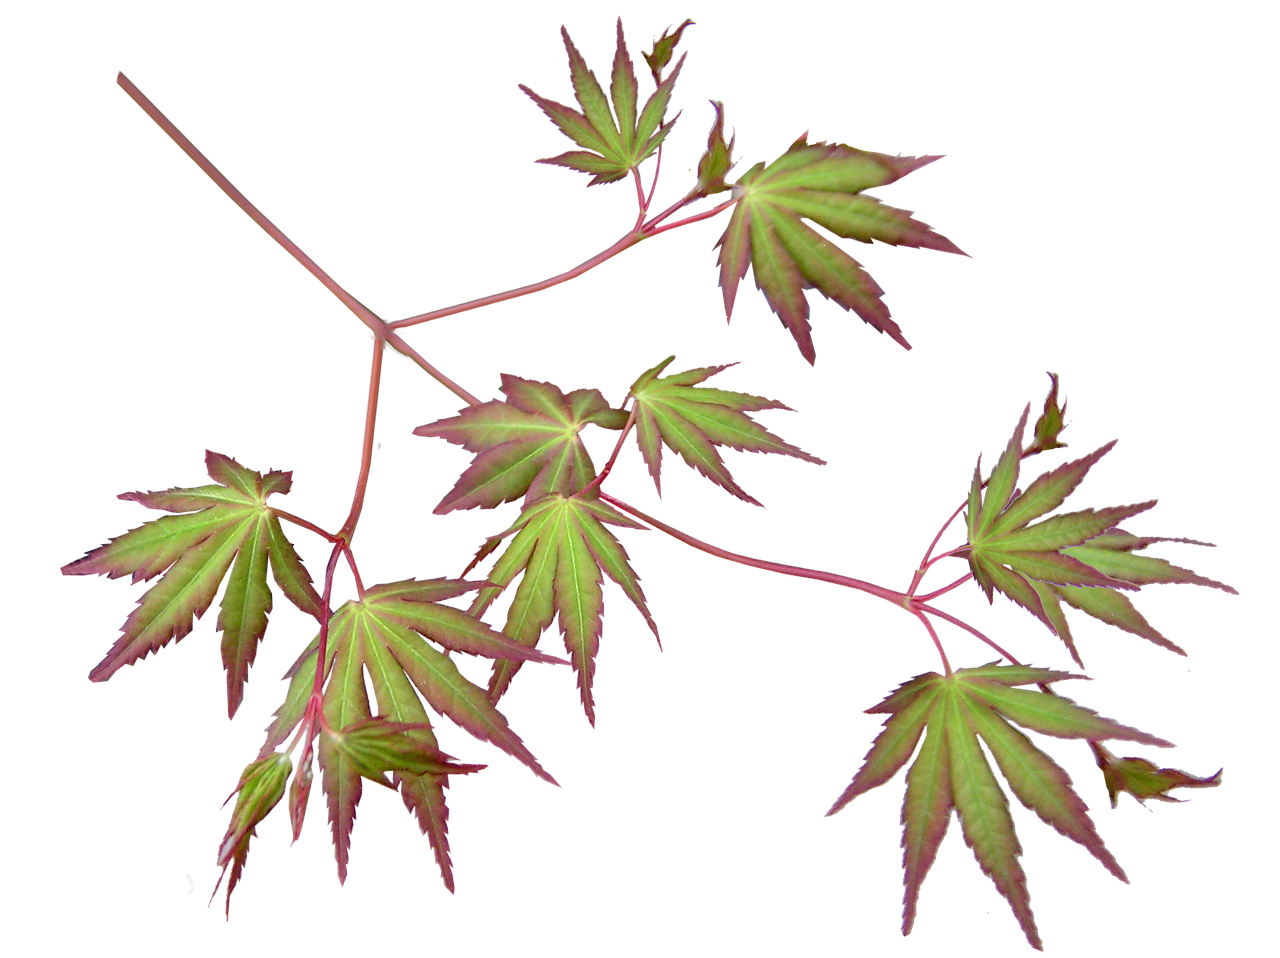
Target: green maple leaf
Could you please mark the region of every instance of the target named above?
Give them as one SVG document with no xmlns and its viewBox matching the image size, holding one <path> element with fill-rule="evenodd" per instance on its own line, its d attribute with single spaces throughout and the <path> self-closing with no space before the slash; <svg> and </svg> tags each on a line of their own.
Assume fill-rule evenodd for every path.
<svg viewBox="0 0 1280 958">
<path fill-rule="evenodd" d="M 859 150 L 843 144 L 807 143 L 807 134 L 800 137 L 783 156 L 767 166 L 758 162 L 733 187 L 738 199 L 727 228 L 718 242 L 720 278 L 727 318 L 731 317 L 738 285 L 750 264 L 758 287 L 809 363 L 816 361 L 804 289 L 813 288 L 904 346 L 910 348 L 880 297 L 883 291 L 857 261 L 802 221 L 807 218 L 839 236 L 864 242 L 873 241 L 963 254 L 959 248 L 906 211 L 890 207 L 861 192 L 866 189 L 888 184 L 941 157 L 892 156 Z"/>
<path fill-rule="evenodd" d="M 910 680 L 867 712 L 890 714 L 856 775 L 829 811 L 833 815 L 859 795 L 890 780 L 909 761 L 924 737 L 908 775 L 902 815 L 905 884 L 903 934 L 911 932 L 920 889 L 955 810 L 960 819 L 964 837 L 983 871 L 1009 903 L 1030 945 L 1042 948 L 1030 907 L 1025 875 L 1019 862 L 1021 851 L 1005 796 L 978 742 L 985 744 L 1018 800 L 1058 832 L 1082 845 L 1122 882 L 1128 879 L 1102 842 L 1066 772 L 1016 728 L 1015 724 L 1050 736 L 1091 740 L 1124 739 L 1169 748 L 1168 742 L 1100 716 L 1056 694 L 1016 688 L 1028 684 L 1044 685 L 1081 676 L 1038 668 L 989 664 L 943 676 L 930 672 Z"/>
<path fill-rule="evenodd" d="M 598 390 L 577 389 L 567 395 L 551 383 L 531 381 L 503 374 L 501 388 L 508 398 L 465 407 L 458 416 L 417 427 L 414 435 L 442 438 L 477 454 L 473 462 L 434 510 L 436 514 L 477 507 L 490 508 L 525 495 L 525 505 L 554 491 L 570 496 L 595 478 L 595 470 L 578 432 L 588 423 L 612 424 L 615 414 Z"/>
<path fill-rule="evenodd" d="M 1020 459 L 1040 450 L 1041 435 L 1029 451 L 1023 451 L 1022 440 L 1029 412 L 1027 407 L 983 491 L 980 462 L 971 485 L 967 511 L 968 557 L 973 575 L 991 601 L 998 590 L 1036 616 L 1065 643 L 1075 662 L 1082 664 L 1060 603 L 1064 603 L 1180 654 L 1186 653 L 1152 627 L 1124 593 L 1152 583 L 1193 583 L 1235 592 L 1232 588 L 1162 560 L 1134 554 L 1154 542 L 1173 541 L 1203 545 L 1192 540 L 1133 536 L 1120 529 L 1117 524 L 1154 506 L 1156 501 L 1060 514 L 1032 523 L 1061 505 L 1097 461 L 1114 447 L 1114 441 L 1083 457 L 1037 477 L 1022 493 L 1017 491 Z"/>
<path fill-rule="evenodd" d="M 481 589 L 469 612 L 476 616 L 482 615 L 518 574 L 524 573 L 508 612 L 504 633 L 522 646 L 533 648 L 556 615 L 573 666 L 577 674 L 582 705 L 591 724 L 595 719 L 592 684 L 603 618 L 602 571 L 615 581 L 637 608 L 657 638 L 658 632 L 627 554 L 605 523 L 634 528 L 644 528 L 597 499 L 553 494 L 529 506 L 507 531 L 493 540 L 516 533 L 487 578 L 492 585 Z M 496 661 L 489 687 L 490 698 L 495 701 L 504 693 L 521 664 L 519 660 Z"/>
<path fill-rule="evenodd" d="M 623 179 L 655 152 L 676 121 L 663 122 L 669 99 L 683 62 L 683 56 L 669 77 L 662 82 L 638 111 L 638 88 L 633 64 L 626 47 L 620 18 L 617 23 L 617 42 L 608 100 L 595 75 L 589 69 L 564 28 L 561 32 L 568 55 L 571 80 L 580 111 L 540 96 L 521 83 L 520 89 L 534 101 L 561 131 L 585 150 L 571 151 L 537 162 L 562 166 L 592 175 L 589 186 Z"/>
<path fill-rule="evenodd" d="M 328 677 L 323 696 L 324 721 L 330 732 L 320 738 L 319 754 L 340 880 L 345 881 L 352 829 L 362 792 L 361 779 L 392 771 L 403 800 L 430 839 L 446 887 L 454 889 L 447 837 L 447 811 L 443 790 L 447 774 L 474 770 L 474 766 L 445 767 L 422 700 L 481 740 L 491 742 L 528 766 L 536 775 L 555 783 L 481 689 L 461 674 L 448 651 L 560 664 L 567 662 L 520 645 L 466 613 L 438 603 L 478 588 L 482 583 L 440 579 L 410 580 L 369 587 L 361 599 L 345 603 L 330 618 L 325 669 Z M 315 677 L 318 639 L 290 669 L 291 686 L 262 747 L 265 754 L 284 741 L 302 719 Z M 376 717 L 368 697 L 366 678 L 375 693 Z M 300 815 L 294 817 L 295 832 L 301 829 Z"/>
<path fill-rule="evenodd" d="M 232 458 L 209 451 L 206 455 L 207 470 L 215 485 L 123 494 L 119 498 L 173 513 L 129 531 L 61 568 L 68 575 L 104 574 L 112 578 L 130 574 L 134 583 L 163 574 L 159 582 L 142 595 L 109 653 L 89 674 L 92 681 L 106 681 L 119 669 L 190 633 L 195 619 L 207 611 L 223 580 L 228 578 L 216 627 L 222 631 L 222 658 L 227 673 L 228 713 L 233 716 L 242 699 L 244 683 L 267 625 L 273 599 L 267 584 L 268 564 L 281 591 L 305 613 L 319 616 L 321 602 L 303 565 L 267 501 L 269 495 L 290 491 L 292 473 L 275 471 L 263 475 L 243 467 Z"/>
<path fill-rule="evenodd" d="M 664 377 L 659 375 L 675 359 L 673 355 L 640 376 L 631 388 L 630 394 L 636 401 L 636 432 L 639 448 L 659 491 L 662 448 L 664 444 L 677 453 L 694 469 L 742 500 L 757 505 L 761 505 L 734 481 L 715 447 L 722 446 L 748 451 L 783 454 L 821 465 L 823 461 L 785 442 L 752 420 L 746 413 L 752 411 L 790 408 L 776 401 L 747 394 L 696 386 L 734 364 L 692 369 Z"/>
<path fill-rule="evenodd" d="M 1122 791 L 1131 794 L 1142 805 L 1148 798 L 1166 802 L 1178 802 L 1183 801 L 1168 794 L 1171 789 L 1189 787 L 1216 787 L 1221 784 L 1223 769 L 1208 777 L 1197 777 L 1176 769 L 1158 767 L 1147 759 L 1136 757 L 1118 758 L 1104 747 L 1096 743 L 1092 743 L 1098 765 L 1102 769 L 1112 808 L 1117 807 L 1118 796 Z"/>
</svg>

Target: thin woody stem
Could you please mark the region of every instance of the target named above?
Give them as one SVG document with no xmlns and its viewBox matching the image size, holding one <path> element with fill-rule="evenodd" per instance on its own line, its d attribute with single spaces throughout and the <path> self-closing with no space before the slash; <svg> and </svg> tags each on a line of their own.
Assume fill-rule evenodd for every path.
<svg viewBox="0 0 1280 958">
<path fill-rule="evenodd" d="M 860 580 L 834 573 L 787 565 L 740 555 L 699 540 L 668 525 L 601 491 L 600 497 L 621 510 L 699 550 L 714 556 L 767 571 L 822 581 L 847 587 L 885 599 L 907 610 L 922 621 L 941 657 L 946 674 L 951 674 L 951 667 L 936 632 L 923 613 L 935 614 L 972 633 L 1015 664 L 1020 664 L 1010 654 L 980 632 L 953 616 L 927 605 L 920 599 Z"/>
<path fill-rule="evenodd" d="M 380 338 L 384 339 L 416 362 L 426 371 L 469 403 L 476 404 L 476 400 L 429 364 L 398 337 L 389 333 L 388 325 L 335 281 L 277 227 L 232 184 L 208 159 L 124 74 L 119 73 L 116 82 L 232 201 L 329 290 Z"/>
<path fill-rule="evenodd" d="M 360 520 L 360 515 L 365 506 L 365 494 L 369 489 L 369 476 L 374 460 L 374 445 L 378 431 L 378 398 L 383 390 L 383 368 L 387 353 L 387 347 L 380 336 L 373 336 L 369 343 L 369 385 L 365 394 L 365 423 L 360 436 L 360 467 L 356 474 L 356 486 L 347 509 L 347 515 L 335 536 L 340 544 L 329 558 L 329 565 L 324 574 L 324 584 L 320 591 L 320 647 L 316 649 L 316 680 L 311 689 L 311 701 L 307 703 L 307 713 L 316 709 L 322 725 L 324 718 L 320 696 L 325 680 L 325 646 L 329 641 L 329 608 L 333 595 L 333 576 L 338 572 L 338 557 L 346 557 L 357 597 L 364 596 L 365 588 L 351 545 L 351 534 Z"/>
<path fill-rule="evenodd" d="M 356 474 L 356 487 L 351 496 L 351 505 L 347 506 L 347 518 L 342 520 L 342 528 L 338 529 L 338 538 L 351 542 L 351 536 L 360 520 L 361 511 L 365 509 L 365 497 L 369 489 L 369 478 L 374 462 L 374 446 L 378 432 L 378 399 L 383 391 L 383 370 L 387 356 L 387 347 L 380 336 L 373 336 L 369 344 L 369 382 L 365 394 L 365 423 L 360 435 L 360 469 Z"/>
<path fill-rule="evenodd" d="M 657 216 L 642 224 L 638 221 L 636 227 L 609 247 L 575 267 L 542 281 L 413 316 L 387 324 L 388 328 L 393 330 L 435 320 L 542 291 L 564 283 L 591 270 L 645 239 L 671 229 L 697 222 L 715 215 L 737 202 L 736 198 L 704 213 L 658 228 L 656 225 L 697 198 L 685 197 Z"/>
<path fill-rule="evenodd" d="M 813 579 L 847 587 L 876 596 L 908 609 L 912 597 L 902 593 L 858 579 L 834 573 L 783 564 L 742 555 L 719 548 L 680 531 L 601 491 L 600 498 L 659 530 L 699 550 L 717 557 L 762 570 L 799 577 Z"/>
</svg>

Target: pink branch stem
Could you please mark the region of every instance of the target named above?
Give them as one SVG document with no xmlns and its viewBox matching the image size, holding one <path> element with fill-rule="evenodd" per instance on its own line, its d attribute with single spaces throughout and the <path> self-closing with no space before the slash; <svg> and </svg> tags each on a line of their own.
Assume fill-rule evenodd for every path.
<svg viewBox="0 0 1280 958">
<path fill-rule="evenodd" d="M 969 573 L 946 586 L 925 595 L 917 597 L 918 601 L 923 602 L 930 601 L 960 586 L 974 577 Z"/>
<path fill-rule="evenodd" d="M 584 495 L 594 489 L 598 489 L 610 473 L 619 454 L 625 440 L 634 425 L 636 414 L 636 409 L 633 405 L 626 422 L 610 457 L 601 473 L 586 486 L 578 495 Z"/>
<path fill-rule="evenodd" d="M 335 281 L 277 227 L 232 184 L 208 159 L 124 74 L 119 73 L 116 82 L 231 200 L 330 291 L 379 337 L 392 344 L 394 348 L 408 355 L 426 371 L 469 403 L 476 404 L 476 400 L 406 346 L 403 340 L 389 332 L 388 325 Z"/>
<path fill-rule="evenodd" d="M 959 619 L 941 610 L 920 602 L 917 606 L 917 610 L 937 616 L 966 631 L 975 636 L 1013 664 L 1021 666 L 1021 662 L 988 637 L 973 627 Z"/>
<path fill-rule="evenodd" d="M 952 674 L 952 670 L 945 652 L 938 636 L 935 630 L 924 613 L 918 610 L 913 610 L 914 613 L 924 626 L 941 658 L 944 669 L 944 673 L 948 676 Z"/>
</svg>

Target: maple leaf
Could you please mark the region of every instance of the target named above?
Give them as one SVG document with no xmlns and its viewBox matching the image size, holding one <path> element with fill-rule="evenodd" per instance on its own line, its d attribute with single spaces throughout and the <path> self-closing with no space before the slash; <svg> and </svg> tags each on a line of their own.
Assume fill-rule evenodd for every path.
<svg viewBox="0 0 1280 958">
<path fill-rule="evenodd" d="M 622 588 L 657 637 L 659 632 L 648 610 L 638 577 L 630 566 L 626 551 L 604 524 L 644 528 L 598 499 L 553 494 L 529 506 L 504 535 L 516 534 L 496 563 L 469 612 L 480 617 L 518 574 L 524 573 L 508 611 L 504 633 L 522 646 L 532 648 L 557 614 L 561 633 L 577 676 L 582 705 L 591 724 L 595 722 L 592 683 L 603 617 L 602 570 Z M 489 686 L 490 699 L 497 702 L 520 667 L 521 661 L 496 661 Z"/>
<path fill-rule="evenodd" d="M 1097 762 L 1103 773 L 1112 808 L 1117 808 L 1119 792 L 1128 792 L 1142 805 L 1148 798 L 1166 802 L 1179 802 L 1184 801 L 1167 794 L 1172 788 L 1193 787 L 1216 787 L 1221 784 L 1223 768 L 1209 777 L 1197 777 L 1176 769 L 1158 767 L 1147 759 L 1136 757 L 1118 758 L 1104 747 L 1096 743 L 1091 743 Z"/>
<path fill-rule="evenodd" d="M 589 69 L 564 28 L 560 31 L 569 57 L 571 83 L 582 112 L 540 96 L 521 83 L 520 89 L 534 101 L 561 131 L 585 150 L 568 152 L 537 162 L 562 166 L 592 175 L 589 186 L 616 181 L 624 178 L 654 153 L 666 137 L 675 121 L 663 122 L 670 95 L 684 61 L 683 56 L 669 77 L 662 82 L 638 112 L 638 88 L 633 64 L 626 47 L 620 18 L 617 23 L 617 45 L 612 69 L 610 91 L 612 107 L 594 73 Z"/>
<path fill-rule="evenodd" d="M 686 19 L 672 34 L 670 28 L 664 31 L 655 43 L 652 51 L 642 54 L 651 71 L 655 84 L 661 84 L 661 72 L 669 63 L 675 47 L 679 42 L 683 33 L 686 28 L 696 24 L 690 19 Z"/>
<path fill-rule="evenodd" d="M 903 809 L 904 897 L 903 935 L 911 933 L 919 892 L 955 809 L 966 841 L 983 871 L 1009 903 L 1030 945 L 1042 949 L 1019 859 L 1021 852 L 1006 798 L 978 742 L 984 743 L 1018 800 L 1054 829 L 1085 847 L 1116 877 L 1127 882 L 1123 871 L 1102 842 L 1067 773 L 1013 725 L 1051 736 L 1092 740 L 1124 739 L 1167 748 L 1171 743 L 1103 717 L 1057 694 L 1016 688 L 1023 685 L 1043 685 L 1084 676 L 1024 666 L 989 665 L 959 670 L 945 677 L 931 672 L 913 678 L 867 712 L 889 714 L 856 776 L 827 813 L 833 815 L 859 795 L 892 779 L 923 743 L 908 773 Z"/>
<path fill-rule="evenodd" d="M 811 365 L 816 357 L 809 326 L 809 306 L 802 290 L 811 287 L 910 349 L 881 299 L 882 290 L 856 260 L 801 221 L 805 217 L 841 237 L 965 254 L 950 241 L 905 211 L 884 205 L 861 191 L 892 182 L 941 157 L 892 156 L 859 150 L 843 144 L 809 143 L 805 133 L 773 164 L 756 163 L 733 187 L 738 200 L 719 245 L 720 278 L 727 319 L 731 317 L 739 282 L 750 264 L 758 288 Z"/>
<path fill-rule="evenodd" d="M 122 635 L 89 676 L 93 682 L 108 680 L 117 670 L 190 633 L 194 621 L 206 612 L 225 577 L 227 581 L 216 626 L 222 633 L 222 658 L 227 673 L 228 713 L 233 716 L 242 700 L 244 683 L 266 629 L 273 599 L 267 584 L 268 564 L 279 589 L 304 612 L 318 617 L 322 603 L 292 544 L 284 535 L 279 518 L 266 503 L 269 495 L 288 493 L 292 481 L 290 472 L 271 471 L 264 475 L 248 469 L 226 456 L 210 451 L 206 453 L 206 467 L 215 484 L 153 492 L 130 492 L 118 497 L 175 514 L 144 523 L 61 568 L 64 575 L 104 574 L 112 578 L 130 574 L 134 583 L 163 574 L 159 582 L 144 593 L 122 627 Z"/>
<path fill-rule="evenodd" d="M 1132 505 L 1057 514 L 1034 524 L 1030 523 L 1061 505 L 1099 459 L 1113 448 L 1115 441 L 1038 477 L 1023 492 L 1017 492 L 1020 459 L 1027 455 L 1021 443 L 1029 412 L 1027 407 L 983 491 L 980 460 L 971 486 L 966 519 L 968 531 L 967 553 L 973 575 L 991 601 L 998 590 L 1033 614 L 1063 640 L 1076 663 L 1082 664 L 1061 607 L 1062 602 L 1182 655 L 1184 651 L 1153 629 L 1123 592 L 1136 591 L 1144 584 L 1181 582 L 1212 586 L 1235 594 L 1235 589 L 1159 559 L 1133 554 L 1154 542 L 1175 541 L 1204 545 L 1190 540 L 1132 536 L 1119 529 L 1117 524 L 1154 506 L 1155 499 Z"/>
<path fill-rule="evenodd" d="M 228 918 L 231 895 L 239 881 L 247 858 L 250 840 L 256 833 L 256 827 L 281 800 L 293 764 L 286 754 L 274 753 L 257 759 L 245 768 L 233 793 L 237 799 L 230 823 L 219 850 L 217 862 L 223 869 L 211 896 L 215 897 L 223 879 L 230 870 L 226 902 L 226 914 Z"/>
<path fill-rule="evenodd" d="M 732 157 L 733 148 L 736 142 L 736 136 L 726 143 L 723 136 L 724 127 L 723 104 L 717 101 L 710 101 L 715 111 L 715 120 L 708 136 L 707 146 L 699 161 L 698 170 L 698 181 L 688 197 L 703 197 L 732 189 L 724 179 L 734 164 Z"/>
<path fill-rule="evenodd" d="M 458 416 L 416 427 L 414 435 L 442 438 L 477 454 L 470 467 L 435 508 L 436 515 L 473 507 L 491 508 L 524 495 L 526 505 L 552 492 L 571 495 L 594 479 L 596 473 L 578 432 L 587 422 L 612 425 L 617 416 L 597 389 L 578 389 L 566 395 L 554 385 L 503 374 L 501 388 L 508 398 L 462 408 Z"/>
<path fill-rule="evenodd" d="M 1063 448 L 1068 444 L 1058 441 L 1059 434 L 1067 427 L 1064 419 L 1066 408 L 1066 402 L 1058 403 L 1059 377 L 1053 373 L 1048 373 L 1051 380 L 1051 389 L 1045 400 L 1043 411 L 1035 424 L 1033 431 L 1034 440 L 1031 446 L 1022 453 L 1023 458 L 1057 448 Z"/>
<path fill-rule="evenodd" d="M 696 385 L 735 364 L 692 369 L 664 377 L 659 375 L 675 359 L 674 355 L 641 375 L 631 387 L 630 394 L 636 401 L 637 444 L 660 493 L 661 448 L 663 444 L 677 453 L 698 472 L 742 500 L 757 505 L 762 505 L 743 490 L 733 479 L 715 447 L 723 445 L 739 450 L 783 454 L 821 465 L 825 462 L 782 440 L 752 420 L 746 412 L 773 409 L 790 409 L 780 402 L 756 396 Z"/>
<path fill-rule="evenodd" d="M 528 766 L 537 775 L 554 783 L 480 687 L 462 675 L 446 651 L 562 664 L 566 661 L 526 648 L 468 614 L 438 603 L 477 588 L 483 583 L 441 579 L 409 580 L 370 587 L 359 600 L 345 602 L 330 618 L 325 668 L 328 679 L 323 695 L 324 724 L 333 732 L 320 738 L 319 756 L 340 879 L 345 881 L 352 828 L 362 791 L 361 778 L 371 771 L 392 772 L 404 802 L 431 841 L 446 888 L 454 889 L 447 840 L 447 810 L 443 791 L 446 774 L 474 770 L 473 766 L 446 767 L 421 699 L 478 738 L 493 743 Z M 284 740 L 302 719 L 315 677 L 318 641 L 306 650 L 292 669 L 289 693 L 268 733 L 265 752 Z M 378 714 L 372 712 L 365 677 L 373 688 Z M 429 639 L 447 651 L 437 650 L 423 639 Z M 300 817 L 294 817 L 295 832 L 301 828 Z"/>
</svg>

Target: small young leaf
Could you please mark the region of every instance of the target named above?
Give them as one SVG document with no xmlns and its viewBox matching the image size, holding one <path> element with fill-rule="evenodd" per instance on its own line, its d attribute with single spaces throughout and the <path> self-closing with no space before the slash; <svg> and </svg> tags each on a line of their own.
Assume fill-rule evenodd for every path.
<svg viewBox="0 0 1280 958">
<path fill-rule="evenodd" d="M 1044 405 L 1044 409 L 1034 426 L 1034 437 L 1032 446 L 1023 452 L 1024 457 L 1057 448 L 1064 448 L 1067 444 L 1058 441 L 1059 435 L 1066 426 L 1064 419 L 1066 408 L 1066 401 L 1059 405 L 1057 400 L 1059 387 L 1058 374 L 1048 373 L 1051 380 L 1051 388 Z"/>
<path fill-rule="evenodd" d="M 390 788 L 396 788 L 385 776 L 389 771 L 408 776 L 463 774 L 479 771 L 486 767 L 482 765 L 458 765 L 438 749 L 429 724 L 390 721 L 382 716 L 376 716 L 339 730 L 325 732 L 334 747 L 353 770 L 361 776 Z"/>
<path fill-rule="evenodd" d="M 725 181 L 726 176 L 734 164 L 732 153 L 736 140 L 736 136 L 726 143 L 723 136 L 724 125 L 723 104 L 718 101 L 710 101 L 715 111 L 715 120 L 708 137 L 707 146 L 698 164 L 698 182 L 689 197 L 703 197 L 732 189 Z"/>
<path fill-rule="evenodd" d="M 226 902 L 226 913 L 228 918 L 231 895 L 240 879 L 248 853 L 250 840 L 256 833 L 256 827 L 281 800 L 292 766 L 291 760 L 286 754 L 274 753 L 251 762 L 244 770 L 236 787 L 237 800 L 230 823 L 219 850 L 217 862 L 223 869 L 214 890 L 214 896 L 230 868 Z"/>
<path fill-rule="evenodd" d="M 1119 758 L 1097 743 L 1092 743 L 1098 765 L 1102 769 L 1112 808 L 1117 808 L 1119 793 L 1124 792 L 1131 794 L 1141 804 L 1150 799 L 1168 802 L 1179 802 L 1184 801 L 1167 794 L 1171 789 L 1189 787 L 1215 787 L 1221 784 L 1223 769 L 1210 776 L 1201 778 L 1176 769 L 1158 767 L 1148 760 L 1137 757 Z"/>
<path fill-rule="evenodd" d="M 661 85 L 661 72 L 669 62 L 676 46 L 679 42 L 684 31 L 688 27 L 694 25 L 694 21 L 687 19 L 672 33 L 668 27 L 655 43 L 652 51 L 642 54 L 651 71 L 655 84 Z"/>
</svg>

